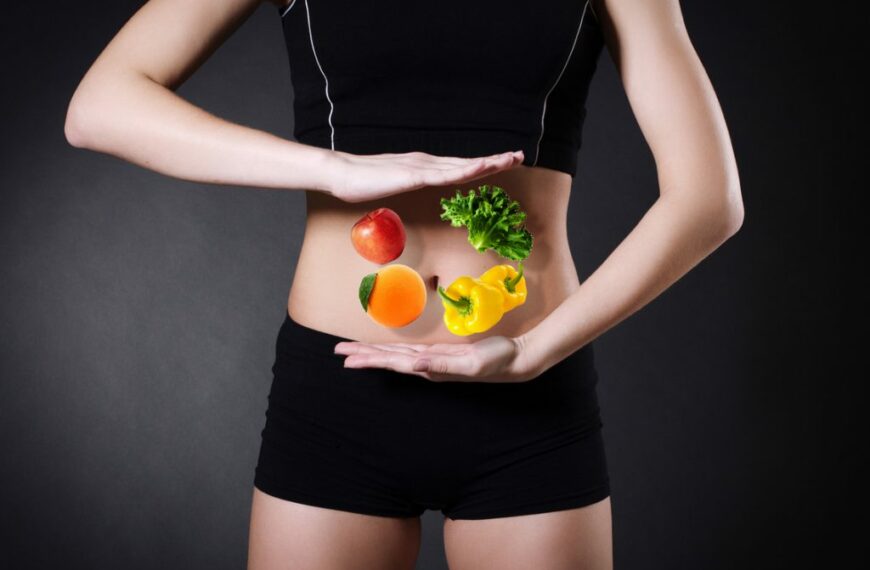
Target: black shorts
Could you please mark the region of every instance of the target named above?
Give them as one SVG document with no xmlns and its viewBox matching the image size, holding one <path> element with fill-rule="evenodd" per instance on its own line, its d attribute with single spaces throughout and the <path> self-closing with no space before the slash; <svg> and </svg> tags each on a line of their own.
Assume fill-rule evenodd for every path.
<svg viewBox="0 0 870 570">
<path fill-rule="evenodd" d="M 379 516 L 414 517 L 435 508 L 451 519 L 479 519 L 555 511 L 588 505 L 609 497 L 609 483 L 601 432 L 592 345 L 585 346 L 532 380 L 520 383 L 434 382 L 418 376 L 379 368 L 343 368 L 344 355 L 334 354 L 334 345 L 347 339 L 309 328 L 286 316 L 277 337 L 275 361 L 254 485 L 268 495 L 310 505 Z"/>
</svg>

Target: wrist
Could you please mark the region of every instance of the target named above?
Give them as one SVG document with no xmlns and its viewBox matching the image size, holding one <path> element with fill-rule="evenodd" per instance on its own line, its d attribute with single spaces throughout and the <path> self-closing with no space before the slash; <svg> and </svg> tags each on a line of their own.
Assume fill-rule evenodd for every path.
<svg viewBox="0 0 870 570">
<path fill-rule="evenodd" d="M 317 183 L 315 189 L 331 196 L 339 198 L 342 193 L 344 177 L 342 173 L 344 166 L 343 152 L 329 149 L 324 149 L 317 147 L 318 153 L 313 162 L 314 166 L 318 172 Z"/>
<path fill-rule="evenodd" d="M 521 376 L 533 379 L 542 373 L 548 368 L 544 354 L 539 344 L 539 339 L 534 332 L 534 328 L 513 338 L 514 341 L 518 348 L 517 357 L 515 360 L 517 371 Z"/>
<path fill-rule="evenodd" d="M 335 196 L 338 178 L 337 173 L 340 160 L 338 151 L 294 141 L 287 141 L 290 145 L 287 160 L 284 165 L 286 172 L 291 172 L 293 177 L 292 184 L 284 186 L 286 187 L 316 191 Z"/>
</svg>

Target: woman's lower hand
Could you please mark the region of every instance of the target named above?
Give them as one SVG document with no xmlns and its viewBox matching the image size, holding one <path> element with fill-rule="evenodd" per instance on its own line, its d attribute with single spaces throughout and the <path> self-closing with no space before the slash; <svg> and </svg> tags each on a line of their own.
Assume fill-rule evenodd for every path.
<svg viewBox="0 0 870 570">
<path fill-rule="evenodd" d="M 432 381 L 450 381 L 508 383 L 523 382 L 533 379 L 540 373 L 527 351 L 522 337 L 491 336 L 472 343 L 439 344 L 387 343 L 367 343 L 358 341 L 340 342 L 335 345 L 335 354 L 348 355 L 344 362 L 346 368 L 384 368 L 408 374 L 415 374 Z"/>
<path fill-rule="evenodd" d="M 330 161 L 327 168 L 331 174 L 326 192 L 346 202 L 359 202 L 371 200 L 428 186 L 437 186 L 461 183 L 514 167 L 523 161 L 523 151 L 517 151 L 476 158 L 443 157 L 417 151 L 405 153 L 391 153 L 368 155 L 357 155 L 340 151 L 330 151 Z"/>
</svg>

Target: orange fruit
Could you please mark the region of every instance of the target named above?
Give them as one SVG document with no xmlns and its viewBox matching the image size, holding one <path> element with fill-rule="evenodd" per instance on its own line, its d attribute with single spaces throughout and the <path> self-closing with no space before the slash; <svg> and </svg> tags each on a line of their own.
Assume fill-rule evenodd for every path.
<svg viewBox="0 0 870 570">
<path fill-rule="evenodd" d="M 427 295 L 424 281 L 418 272 L 406 265 L 397 263 L 383 267 L 376 272 L 365 276 L 360 283 L 359 294 L 361 304 L 371 319 L 385 327 L 402 327 L 412 322 L 421 315 L 426 305 Z"/>
</svg>

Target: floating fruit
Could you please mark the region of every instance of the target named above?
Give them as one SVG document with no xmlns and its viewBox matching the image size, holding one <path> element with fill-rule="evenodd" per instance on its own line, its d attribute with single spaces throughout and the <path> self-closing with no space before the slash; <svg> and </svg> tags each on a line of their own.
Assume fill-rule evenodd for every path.
<svg viewBox="0 0 870 570">
<path fill-rule="evenodd" d="M 406 241 L 406 233 L 402 221 L 396 212 L 389 208 L 381 207 L 367 213 L 354 224 L 351 231 L 351 239 L 354 247 L 360 255 L 370 261 L 380 264 L 387 263 L 399 257 L 404 249 Z"/>
<path fill-rule="evenodd" d="M 372 320 L 386 327 L 402 327 L 412 322 L 421 315 L 426 305 L 427 294 L 424 282 L 419 273 L 409 266 L 397 263 L 381 268 L 376 272 L 365 276 L 361 281 L 359 289 L 359 297 L 363 308 Z"/>
</svg>

